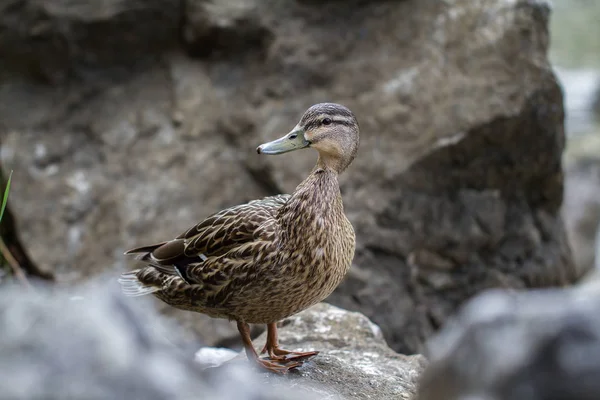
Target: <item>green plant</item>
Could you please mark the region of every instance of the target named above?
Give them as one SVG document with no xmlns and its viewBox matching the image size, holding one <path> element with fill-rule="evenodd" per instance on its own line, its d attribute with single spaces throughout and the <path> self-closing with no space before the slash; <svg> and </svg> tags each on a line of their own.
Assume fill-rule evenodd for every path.
<svg viewBox="0 0 600 400">
<path fill-rule="evenodd" d="M 10 187 L 11 183 L 12 173 L 13 172 L 11 169 L 4 192 L 2 203 L 0 209 L 0 220 L 1 222 L 6 207 L 9 195 Z"/>
</svg>

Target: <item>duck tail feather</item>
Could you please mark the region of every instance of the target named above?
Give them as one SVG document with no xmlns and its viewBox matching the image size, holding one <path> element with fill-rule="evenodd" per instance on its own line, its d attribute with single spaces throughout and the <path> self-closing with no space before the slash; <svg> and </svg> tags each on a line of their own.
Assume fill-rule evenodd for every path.
<svg viewBox="0 0 600 400">
<path fill-rule="evenodd" d="M 136 275 L 138 271 L 133 271 L 124 273 L 119 277 L 118 281 L 121 286 L 122 291 L 124 295 L 131 297 L 141 296 L 154 293 L 163 290 L 159 287 L 155 286 L 150 286 L 146 285 L 139 281 Z"/>
<path fill-rule="evenodd" d="M 142 253 L 142 255 L 146 255 L 146 253 L 150 253 L 156 249 L 167 243 L 168 242 L 163 242 L 159 243 L 156 243 L 151 245 L 143 246 L 135 248 L 128 250 L 124 253 L 126 255 Z"/>
</svg>

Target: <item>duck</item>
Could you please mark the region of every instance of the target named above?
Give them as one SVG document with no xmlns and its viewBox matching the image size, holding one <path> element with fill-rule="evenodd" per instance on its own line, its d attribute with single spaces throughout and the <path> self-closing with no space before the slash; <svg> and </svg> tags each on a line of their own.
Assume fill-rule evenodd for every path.
<svg viewBox="0 0 600 400">
<path fill-rule="evenodd" d="M 173 239 L 128 250 L 125 255 L 135 255 L 137 260 L 144 262 L 144 267 L 121 274 L 118 280 L 125 296 L 152 295 L 170 306 L 236 322 L 248 360 L 254 365 L 269 372 L 284 374 L 317 355 L 318 351 L 301 352 L 286 350 L 279 346 L 277 323 L 326 299 L 339 285 L 351 267 L 355 251 L 355 230 L 345 214 L 338 178 L 354 160 L 359 146 L 359 125 L 351 109 L 336 103 L 319 103 L 308 108 L 293 129 L 284 136 L 256 147 L 259 155 L 278 155 L 302 149 L 314 149 L 318 155 L 316 164 L 310 173 L 291 194 L 281 194 L 254 200 L 216 212 Z M 249 324 L 264 324 L 267 328 L 266 343 L 259 356 L 252 342 Z"/>
</svg>

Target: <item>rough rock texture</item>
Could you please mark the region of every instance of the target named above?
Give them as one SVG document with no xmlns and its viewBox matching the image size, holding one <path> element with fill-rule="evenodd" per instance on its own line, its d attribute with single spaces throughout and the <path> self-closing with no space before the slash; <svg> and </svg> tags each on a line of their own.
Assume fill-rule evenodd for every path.
<svg viewBox="0 0 600 400">
<path fill-rule="evenodd" d="M 97 68 L 116 68 L 111 74 L 119 74 L 118 69 L 127 69 L 155 61 L 157 54 L 172 47 L 177 43 L 181 11 L 180 1 L 168 0 L 113 0 L 91 1 L 67 0 L 5 0 L 0 5 L 0 78 L 23 74 L 27 77 L 50 83 L 65 83 L 71 76 L 93 74 Z"/>
<path fill-rule="evenodd" d="M 265 195 L 291 191 L 310 170 L 316 156 L 308 151 L 277 157 L 257 156 L 255 146 L 288 131 L 308 106 L 319 101 L 339 101 L 355 111 L 362 128 L 360 155 L 341 180 L 346 210 L 358 233 L 356 264 L 347 280 L 330 300 L 346 308 L 362 311 L 381 327 L 392 348 L 404 352 L 419 352 L 423 342 L 461 302 L 484 288 L 562 285 L 576 280 L 582 272 L 574 268 L 558 211 L 562 201 L 563 106 L 561 93 L 547 60 L 549 6 L 533 0 L 444 1 L 355 1 L 347 4 L 265 0 L 208 2 L 128 1 L 79 2 L 73 10 L 67 0 L 47 2 L 13 0 L 0 11 L 4 52 L 15 66 L 0 88 L 0 120 L 5 126 L 1 160 L 15 170 L 14 207 L 34 260 L 56 271 L 61 280 L 75 281 L 109 269 L 115 274 L 132 266 L 121 257 L 125 248 L 175 235 L 215 210 Z M 190 314 L 183 316 L 210 343 L 216 342 L 231 326 Z M 35 29 L 40 17 L 44 22 L 40 42 Z M 147 61 L 132 65 L 141 49 Z M 48 54 L 63 54 L 56 63 L 48 62 Z M 110 33 L 108 42 L 97 40 L 99 32 Z"/>
<path fill-rule="evenodd" d="M 74 291 L 53 292 L 39 287 L 24 297 L 22 287 L 6 288 L 0 294 L 0 397 L 13 400 L 24 399 L 195 399 L 199 398 L 252 400 L 271 399 L 370 399 L 409 398 L 415 393 L 417 378 L 423 367 L 423 356 L 406 357 L 396 354 L 386 346 L 378 329 L 366 317 L 325 305 L 317 307 L 292 320 L 282 332 L 282 340 L 289 342 L 296 338 L 294 345 L 324 348 L 326 354 L 284 378 L 252 370 L 245 360 L 222 367 L 203 371 L 192 359 L 192 349 L 186 346 L 179 330 L 167 325 L 152 308 L 136 305 L 123 297 L 113 284 L 96 283 L 83 286 Z"/>
<path fill-rule="evenodd" d="M 416 391 L 416 382 L 427 362 L 422 355 L 408 356 L 400 355 L 389 348 L 384 339 L 380 328 L 363 315 L 355 312 L 349 312 L 325 303 L 321 303 L 282 322 L 279 332 L 280 343 L 283 348 L 300 351 L 321 351 L 318 355 L 281 380 L 270 373 L 261 373 L 263 382 L 275 383 L 283 391 L 290 382 L 293 387 L 301 387 L 314 388 L 315 398 L 356 399 L 411 399 Z M 201 355 L 211 352 L 203 352 L 196 357 L 200 364 L 210 364 L 212 360 Z M 255 347 L 259 350 L 266 340 L 266 333 L 255 340 Z"/>
<path fill-rule="evenodd" d="M 589 400 L 600 398 L 600 319 L 597 314 L 600 304 L 600 285 L 597 281 L 581 289 L 532 291 L 528 293 L 510 293 L 495 291 L 481 295 L 467 303 L 455 319 L 429 342 L 428 358 L 430 362 L 420 381 L 419 400 L 483 399 L 488 400 Z"/>
</svg>

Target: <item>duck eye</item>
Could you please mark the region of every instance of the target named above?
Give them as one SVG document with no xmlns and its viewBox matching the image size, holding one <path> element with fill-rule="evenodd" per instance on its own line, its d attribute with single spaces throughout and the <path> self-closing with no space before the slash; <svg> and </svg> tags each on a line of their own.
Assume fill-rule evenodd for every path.
<svg viewBox="0 0 600 400">
<path fill-rule="evenodd" d="M 325 125 L 330 125 L 332 122 L 333 121 L 329 118 L 325 118 L 322 120 L 322 124 Z"/>
</svg>

